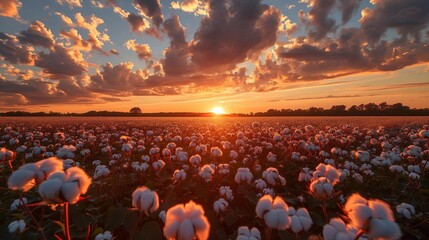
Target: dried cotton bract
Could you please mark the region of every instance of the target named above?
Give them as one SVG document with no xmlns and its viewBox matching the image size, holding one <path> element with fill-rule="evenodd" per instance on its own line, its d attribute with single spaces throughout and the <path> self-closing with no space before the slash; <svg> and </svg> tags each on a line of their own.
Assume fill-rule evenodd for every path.
<svg viewBox="0 0 429 240">
<path fill-rule="evenodd" d="M 200 240 L 204 240 L 208 239 L 210 230 L 210 225 L 207 218 L 204 215 L 204 210 L 202 206 L 192 201 L 185 204 L 179 204 L 169 209 L 166 214 L 165 225 L 163 229 L 164 234 L 167 239 L 171 239 L 192 240 L 196 237 Z"/>
</svg>

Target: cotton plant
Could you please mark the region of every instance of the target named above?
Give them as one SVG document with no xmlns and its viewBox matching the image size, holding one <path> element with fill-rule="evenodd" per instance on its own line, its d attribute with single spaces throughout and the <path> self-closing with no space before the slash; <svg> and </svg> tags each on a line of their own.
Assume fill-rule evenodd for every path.
<svg viewBox="0 0 429 240">
<path fill-rule="evenodd" d="M 201 240 L 207 240 L 209 236 L 210 228 L 210 224 L 207 218 L 204 214 L 206 214 L 202 206 L 192 201 L 185 204 L 179 204 L 174 206 L 167 210 L 165 220 L 165 224 L 163 230 L 164 236 L 168 239 L 192 239 L 197 238 Z"/>
</svg>

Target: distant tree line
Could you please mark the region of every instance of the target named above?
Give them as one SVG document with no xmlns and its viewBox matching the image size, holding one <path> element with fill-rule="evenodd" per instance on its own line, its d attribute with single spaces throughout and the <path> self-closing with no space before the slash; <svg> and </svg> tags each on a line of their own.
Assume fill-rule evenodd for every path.
<svg viewBox="0 0 429 240">
<path fill-rule="evenodd" d="M 259 112 L 252 114 L 255 116 L 429 116 L 429 108 L 417 109 L 412 109 L 408 106 L 406 106 L 401 103 L 397 103 L 390 105 L 385 102 L 381 102 L 383 103 L 377 104 L 373 103 L 354 105 L 347 109 L 346 105 L 335 105 L 328 109 L 321 108 L 315 107 L 311 107 L 307 109 L 283 109 L 279 110 L 275 109 L 270 109 L 265 112 Z"/>
<path fill-rule="evenodd" d="M 227 116 L 429 116 L 429 108 L 413 109 L 400 103 L 396 103 L 391 105 L 384 102 L 379 104 L 371 103 L 366 104 L 354 105 L 347 109 L 346 105 L 335 105 L 328 109 L 313 107 L 306 109 L 270 109 L 265 112 L 247 113 L 240 113 L 224 114 Z M 214 113 L 182 112 L 164 112 L 146 113 L 142 112 L 140 108 L 132 108 L 129 112 L 107 111 L 91 111 L 84 113 L 75 113 L 45 112 L 36 112 L 14 111 L 0 113 L 0 116 L 119 116 L 161 117 L 174 117 L 178 116 L 189 117 L 197 117 L 214 116 Z"/>
</svg>

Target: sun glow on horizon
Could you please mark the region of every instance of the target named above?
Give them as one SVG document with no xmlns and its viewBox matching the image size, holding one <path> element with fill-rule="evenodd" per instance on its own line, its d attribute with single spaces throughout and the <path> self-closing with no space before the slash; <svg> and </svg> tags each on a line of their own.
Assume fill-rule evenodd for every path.
<svg viewBox="0 0 429 240">
<path fill-rule="evenodd" d="M 213 107 L 211 111 L 213 113 L 216 115 L 221 115 L 225 114 L 225 112 L 223 108 L 221 107 L 216 106 L 218 107 Z"/>
</svg>

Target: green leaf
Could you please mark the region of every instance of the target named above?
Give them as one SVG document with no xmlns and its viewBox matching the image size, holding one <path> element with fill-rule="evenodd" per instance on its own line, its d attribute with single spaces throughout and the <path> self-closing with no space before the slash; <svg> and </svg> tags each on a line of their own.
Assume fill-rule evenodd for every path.
<svg viewBox="0 0 429 240">
<path fill-rule="evenodd" d="M 98 227 L 92 232 L 91 236 L 94 237 L 99 234 L 104 232 L 103 228 L 99 227 Z"/>
<path fill-rule="evenodd" d="M 144 224 L 140 231 L 136 234 L 135 239 L 148 240 L 162 240 L 163 238 L 163 233 L 161 228 L 157 222 L 153 221 L 149 221 Z"/>
<path fill-rule="evenodd" d="M 258 200 L 257 194 L 253 191 L 248 191 L 245 196 L 247 200 L 251 203 L 256 205 Z"/>
<path fill-rule="evenodd" d="M 108 209 L 106 221 L 106 229 L 109 229 L 113 231 L 117 229 L 122 223 L 127 209 L 123 207 L 118 207 L 112 206 Z"/>
<path fill-rule="evenodd" d="M 237 222 L 239 218 L 238 215 L 235 210 L 231 208 L 232 209 L 227 210 L 225 215 L 224 217 L 224 221 L 228 226 L 229 227 L 230 227 Z"/>
</svg>

